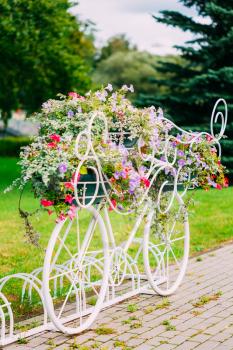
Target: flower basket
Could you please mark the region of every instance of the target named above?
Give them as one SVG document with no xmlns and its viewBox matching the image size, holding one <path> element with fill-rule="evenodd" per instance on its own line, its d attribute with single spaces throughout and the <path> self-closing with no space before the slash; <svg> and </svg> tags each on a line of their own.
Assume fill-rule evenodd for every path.
<svg viewBox="0 0 233 350">
<path fill-rule="evenodd" d="M 116 130 L 110 131 L 110 134 L 112 138 L 116 144 L 120 144 L 120 143 L 124 145 L 125 147 L 125 148 L 129 149 L 133 148 L 136 144 L 138 140 L 138 138 L 132 138 L 131 136 L 131 132 L 129 131 L 122 131 L 118 129 L 114 129 Z"/>
<path fill-rule="evenodd" d="M 139 109 L 133 106 L 130 101 L 125 98 L 125 94 L 130 88 L 123 86 L 120 90 L 113 92 L 110 85 L 99 91 L 89 92 L 84 97 L 72 92 L 67 96 L 61 96 L 60 100 L 50 100 L 43 104 L 41 112 L 33 116 L 35 120 L 40 123 L 39 135 L 21 154 L 22 175 L 16 183 L 23 187 L 27 181 L 32 181 L 32 186 L 35 197 L 39 198 L 41 206 L 50 214 L 54 209 L 60 220 L 64 220 L 68 215 L 72 219 L 75 206 L 85 206 L 99 203 L 106 198 L 111 186 L 111 191 L 108 200 L 117 209 L 128 212 L 136 210 L 143 201 L 150 203 L 156 203 L 162 192 L 185 192 L 186 188 L 201 187 L 207 190 L 211 187 L 221 188 L 227 185 L 224 175 L 224 169 L 219 158 L 214 137 L 206 133 L 194 133 L 183 131 L 163 116 L 160 110 L 153 107 Z M 75 185 L 73 177 L 79 168 L 80 177 Z M 63 181 L 64 185 L 60 186 Z"/>
<path fill-rule="evenodd" d="M 94 172 L 89 170 L 88 174 L 82 175 L 81 174 L 77 184 L 77 190 L 79 202 L 86 206 L 87 205 L 91 202 L 93 203 L 91 204 L 99 204 L 106 196 L 103 185 L 108 192 L 110 190 L 110 186 L 108 182 L 108 181 L 101 182 L 101 181 L 97 182 L 96 176 Z M 73 204 L 77 205 L 77 203 L 75 199 L 73 203 Z"/>
</svg>

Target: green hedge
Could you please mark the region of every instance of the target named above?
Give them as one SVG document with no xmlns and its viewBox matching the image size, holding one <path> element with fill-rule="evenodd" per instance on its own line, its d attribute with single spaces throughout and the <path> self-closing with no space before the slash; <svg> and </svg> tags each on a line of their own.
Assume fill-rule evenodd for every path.
<svg viewBox="0 0 233 350">
<path fill-rule="evenodd" d="M 0 156 L 5 157 L 15 157 L 19 156 L 20 150 L 21 147 L 30 144 L 30 138 L 28 137 L 2 137 L 4 138 L 0 138 Z"/>
</svg>

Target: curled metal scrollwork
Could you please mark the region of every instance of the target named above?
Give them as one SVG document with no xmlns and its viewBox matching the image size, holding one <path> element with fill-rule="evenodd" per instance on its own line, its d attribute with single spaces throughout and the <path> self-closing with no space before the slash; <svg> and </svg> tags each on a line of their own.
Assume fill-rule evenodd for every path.
<svg viewBox="0 0 233 350">
<path fill-rule="evenodd" d="M 171 206 L 176 195 L 183 197 L 187 191 L 188 187 L 184 186 L 183 190 L 178 192 L 178 187 L 180 184 L 180 174 L 181 170 L 177 164 L 178 160 L 177 150 L 172 144 L 177 143 L 184 144 L 188 147 L 190 155 L 195 156 L 194 146 L 202 139 L 211 139 L 213 143 L 218 149 L 218 155 L 221 156 L 221 147 L 219 141 L 223 136 L 226 128 L 227 118 L 227 105 L 225 99 L 219 99 L 215 104 L 212 112 L 210 126 L 210 133 L 204 132 L 192 132 L 184 130 L 163 116 L 158 119 L 166 125 L 170 125 L 171 129 L 173 133 L 171 135 L 168 130 L 164 134 L 164 139 L 159 149 L 156 145 L 150 148 L 149 153 L 144 154 L 142 150 L 143 141 L 141 137 L 137 140 L 137 151 L 143 161 L 149 164 L 147 171 L 146 176 L 150 181 L 150 186 L 147 188 L 138 205 L 139 206 L 147 199 L 151 186 L 155 184 L 159 174 L 166 171 L 173 174 L 173 179 L 171 184 L 171 176 L 169 182 L 166 178 L 160 185 L 158 192 L 158 196 L 156 204 L 158 211 L 165 214 Z M 109 196 L 109 189 L 114 191 L 111 183 L 102 170 L 101 161 L 96 153 L 93 142 L 94 127 L 96 122 L 100 122 L 103 124 L 102 129 L 102 137 L 103 141 L 108 142 L 111 138 L 107 117 L 101 111 L 93 114 L 85 130 L 77 136 L 75 148 L 75 153 L 80 162 L 75 174 L 74 180 L 75 186 L 75 196 L 77 205 L 83 208 L 88 207 L 94 203 L 101 185 L 104 199 L 114 211 L 123 215 L 129 214 L 114 207 Z M 77 185 L 79 181 L 80 168 L 84 165 L 95 174 L 95 183 L 96 187 L 92 198 L 86 205 L 85 200 L 85 188 L 86 184 L 83 181 L 84 191 L 82 199 L 77 190 Z M 170 189 L 170 199 L 165 209 L 162 210 L 161 201 L 168 185 Z M 214 124 L 219 124 L 220 121 L 220 132 L 214 135 Z M 222 102 L 225 111 L 216 111 Z M 185 135 L 185 140 L 178 138 L 180 134 Z M 89 160 L 96 165 L 94 166 L 88 165 Z M 192 175 L 190 170 L 188 178 L 190 180 Z M 175 131 L 178 136 L 173 136 Z"/>
</svg>

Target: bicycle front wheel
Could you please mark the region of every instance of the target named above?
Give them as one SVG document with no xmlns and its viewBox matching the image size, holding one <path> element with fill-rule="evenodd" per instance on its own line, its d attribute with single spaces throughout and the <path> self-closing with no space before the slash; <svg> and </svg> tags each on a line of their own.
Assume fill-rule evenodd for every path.
<svg viewBox="0 0 233 350">
<path fill-rule="evenodd" d="M 86 208 L 81 226 L 79 222 L 79 210 L 77 210 L 77 216 L 72 220 L 68 219 L 57 224 L 51 236 L 46 252 L 43 271 L 43 293 L 46 309 L 51 320 L 58 330 L 68 334 L 76 334 L 81 332 L 88 328 L 96 318 L 103 304 L 108 286 L 109 272 L 109 260 L 108 239 L 106 229 L 102 217 L 94 207 Z M 72 327 L 68 324 L 72 320 Z"/>
</svg>

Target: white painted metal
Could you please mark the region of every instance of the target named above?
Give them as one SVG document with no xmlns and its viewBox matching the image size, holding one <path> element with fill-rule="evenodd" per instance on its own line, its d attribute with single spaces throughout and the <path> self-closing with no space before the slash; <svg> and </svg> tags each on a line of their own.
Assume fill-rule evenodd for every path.
<svg viewBox="0 0 233 350">
<path fill-rule="evenodd" d="M 108 285 L 109 267 L 109 259 L 108 238 L 106 229 L 102 218 L 97 210 L 91 206 L 86 209 L 91 213 L 92 217 L 91 222 L 85 235 L 80 247 L 80 251 L 73 254 L 66 245 L 65 240 L 70 233 L 71 225 L 66 229 L 64 240 L 59 236 L 66 221 L 58 223 L 53 232 L 46 251 L 43 274 L 43 294 L 47 311 L 51 320 L 57 328 L 64 333 L 73 334 L 81 332 L 90 326 L 95 319 L 103 304 Z M 64 275 L 70 277 L 70 284 L 66 297 L 58 314 L 56 313 L 50 289 L 51 280 L 58 277 L 54 272 L 53 266 L 57 263 L 54 256 L 54 249 L 59 240 L 64 248 L 69 251 L 67 255 L 70 255 L 70 269 L 64 271 Z M 103 248 L 99 253 L 100 257 L 102 270 L 101 271 L 102 278 L 99 291 L 95 288 L 98 284 L 91 279 L 90 270 L 92 268 L 99 270 L 98 261 L 95 260 L 95 255 L 99 252 L 93 251 L 88 251 L 88 247 L 93 236 L 93 232 L 98 224 Z M 65 326 L 61 320 L 62 316 L 66 311 L 66 307 L 69 302 L 68 298 L 72 293 L 76 293 L 76 322 L 79 318 L 78 327 Z M 97 295 L 97 301 L 95 306 L 88 305 L 87 296 L 87 292 L 91 287 Z M 59 253 L 55 255 L 55 258 L 58 259 L 62 249 L 58 249 Z M 89 317 L 84 318 L 84 315 L 89 315 Z M 90 252 L 92 254 L 89 259 Z M 81 238 L 77 236 L 78 240 Z"/>
<path fill-rule="evenodd" d="M 174 217 L 170 226 L 162 232 L 161 237 L 157 237 L 157 242 L 153 244 L 151 243 L 152 239 L 151 224 L 154 213 L 152 211 L 148 214 L 147 221 L 144 232 L 144 238 L 143 253 L 145 270 L 150 284 L 154 291 L 163 296 L 167 296 L 175 292 L 182 281 L 187 267 L 189 252 L 189 231 L 188 216 L 181 197 L 177 194 L 176 197 L 178 199 L 177 212 L 182 211 L 182 222 L 178 223 L 182 226 L 178 232 L 175 231 L 178 218 Z M 156 284 L 159 278 L 164 278 L 165 282 L 160 285 Z M 177 252 L 175 248 L 177 244 L 180 249 Z M 152 252 L 155 258 L 151 258 L 151 252 Z M 181 254 L 178 258 L 177 253 Z M 177 234 L 181 231 L 181 235 Z"/>
<path fill-rule="evenodd" d="M 179 178 L 179 169 L 174 179 L 174 183 L 168 185 L 173 188 L 169 193 L 169 199 L 165 208 L 162 204 L 162 200 L 166 192 L 167 180 L 162 184 L 153 211 L 148 200 L 149 187 L 138 206 L 142 206 L 141 212 L 136 219 L 133 228 L 121 245 L 117 246 L 109 214 L 108 207 L 120 215 L 129 215 L 129 212 L 121 211 L 113 207 L 107 189 L 111 184 L 102 172 L 100 160 L 96 154 L 92 142 L 92 130 L 95 120 L 102 122 L 104 127 L 103 137 L 106 141 L 113 134 L 108 132 L 108 123 L 103 113 L 94 113 L 86 130 L 82 131 L 77 137 L 75 148 L 75 153 L 80 162 L 74 178 L 75 197 L 77 204 L 77 217 L 71 221 L 67 220 L 57 224 L 52 234 L 47 248 L 43 267 L 38 268 L 30 274 L 16 274 L 4 277 L 0 281 L 0 345 L 5 345 L 15 341 L 20 338 L 33 335 L 45 330 L 55 329 L 68 334 L 76 334 L 88 328 L 96 318 L 100 310 L 141 293 L 157 293 L 165 296 L 175 292 L 183 279 L 187 265 L 189 250 L 189 231 L 188 216 L 183 203 L 183 197 L 188 189 L 186 187 L 182 193 L 178 192 Z M 44 317 L 41 325 L 24 332 L 16 332 L 12 306 L 3 292 L 4 286 L 13 279 L 19 279 L 23 281 L 22 292 L 22 303 L 26 297 L 32 301 L 32 296 L 35 291 L 39 295 L 44 312 Z M 138 150 L 142 158 L 151 164 L 147 175 L 152 185 L 156 180 L 159 174 L 166 168 L 172 169 L 176 163 L 177 153 L 171 147 L 171 142 L 178 139 L 167 133 L 163 149 L 159 150 L 154 148 L 150 155 L 143 155 L 139 146 Z M 164 122 L 168 122 L 179 132 L 185 133 L 190 136 L 189 147 L 191 153 L 194 143 L 200 136 L 207 135 L 212 136 L 221 153 L 221 148 L 219 142 L 225 131 L 227 120 L 227 106 L 225 100 L 219 98 L 214 107 L 211 118 L 211 134 L 186 132 L 165 118 L 160 117 Z M 94 194 L 87 205 L 86 188 L 88 183 L 83 182 L 83 192 L 81 196 L 77 189 L 78 176 L 81 166 L 86 164 L 90 159 L 97 165 L 90 168 L 94 173 L 96 177 Z M 165 215 L 175 210 L 182 213 L 183 219 L 179 224 L 176 214 L 168 229 L 152 233 L 151 226 L 154 215 L 161 214 Z M 79 212 L 82 209 L 86 210 L 91 216 L 89 225 L 84 235 L 81 235 L 82 228 L 79 222 Z M 91 250 L 90 246 L 93 242 L 93 235 L 97 233 L 101 238 L 102 246 Z M 103 189 L 102 204 L 95 208 L 94 204 L 101 185 Z M 137 231 L 146 219 L 143 238 L 136 238 Z M 138 251 L 134 257 L 129 254 L 129 249 L 132 243 L 138 245 Z M 144 271 L 139 270 L 139 260 L 143 253 Z M 215 136 L 214 128 L 215 123 L 221 124 L 219 133 Z M 226 112 L 220 112 L 216 109 L 221 102 Z M 175 246 L 179 241 L 179 259 Z M 94 305 L 89 301 L 94 295 L 96 299 Z M 176 224 L 181 232 L 181 236 L 177 236 Z M 68 241 L 72 234 L 76 240 Z M 70 247 L 70 242 L 74 242 L 72 251 Z M 86 152 L 81 151 L 84 143 Z M 74 326 L 69 325 L 70 321 L 74 321 Z M 137 143 L 140 147 L 140 138 Z M 47 312 L 50 319 L 48 323 Z"/>
</svg>

